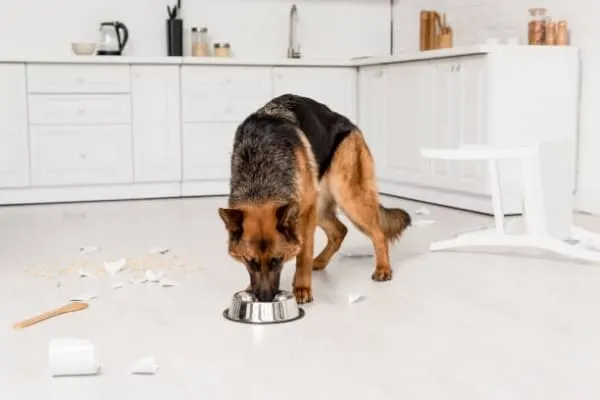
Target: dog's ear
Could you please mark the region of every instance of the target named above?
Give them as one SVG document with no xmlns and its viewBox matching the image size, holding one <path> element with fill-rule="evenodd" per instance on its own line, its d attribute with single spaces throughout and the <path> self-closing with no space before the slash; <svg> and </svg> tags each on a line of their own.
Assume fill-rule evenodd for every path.
<svg viewBox="0 0 600 400">
<path fill-rule="evenodd" d="M 242 210 L 235 209 L 231 208 L 219 208 L 219 214 L 222 220 L 224 221 L 226 229 L 228 230 L 233 237 L 239 239 L 243 232 L 243 226 L 244 214 Z"/>
<path fill-rule="evenodd" d="M 296 228 L 298 221 L 300 209 L 298 203 L 294 201 L 280 206 L 276 209 L 277 226 L 277 230 L 285 236 L 288 240 L 292 241 L 297 241 Z"/>
</svg>

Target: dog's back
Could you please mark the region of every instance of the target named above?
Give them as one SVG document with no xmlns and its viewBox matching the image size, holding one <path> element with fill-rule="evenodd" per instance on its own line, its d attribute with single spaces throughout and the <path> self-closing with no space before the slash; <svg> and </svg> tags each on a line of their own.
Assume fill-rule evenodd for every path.
<svg viewBox="0 0 600 400">
<path fill-rule="evenodd" d="M 234 204 L 242 202 L 258 202 L 262 199 L 269 200 L 289 201 L 295 197 L 297 189 L 297 173 L 299 169 L 296 152 L 308 144 L 310 149 L 309 157 L 314 158 L 317 171 L 317 179 L 321 179 L 327 170 L 338 146 L 357 127 L 349 119 L 331 110 L 327 106 L 312 99 L 296 95 L 286 94 L 275 98 L 244 120 L 236 132 L 231 162 L 231 183 L 230 202 Z"/>
<path fill-rule="evenodd" d="M 296 176 L 296 162 L 294 150 L 303 145 L 294 125 L 283 118 L 254 112 L 238 128 L 236 132 L 231 160 L 230 205 L 247 202 L 258 203 L 264 200 L 285 202 L 293 198 Z"/>
</svg>

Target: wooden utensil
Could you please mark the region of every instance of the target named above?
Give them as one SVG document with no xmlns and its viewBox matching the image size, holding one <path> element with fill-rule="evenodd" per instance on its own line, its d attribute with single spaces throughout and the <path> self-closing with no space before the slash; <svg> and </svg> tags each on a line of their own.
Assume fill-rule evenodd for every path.
<svg viewBox="0 0 600 400">
<path fill-rule="evenodd" d="M 436 44 L 438 33 L 438 28 L 440 24 L 440 14 L 435 11 L 430 11 L 430 17 L 428 22 L 429 28 L 428 45 L 428 49 L 431 50 L 436 48 Z"/>
<path fill-rule="evenodd" d="M 420 15 L 420 42 L 419 47 L 420 51 L 428 50 L 427 49 L 427 44 L 428 30 L 427 32 L 428 24 L 429 12 L 426 10 L 421 10 Z"/>
<path fill-rule="evenodd" d="M 82 302 L 72 302 L 54 310 L 43 313 L 26 320 L 16 323 L 13 326 L 14 329 L 21 329 L 53 317 L 67 313 L 83 310 L 89 307 L 88 303 Z"/>
</svg>

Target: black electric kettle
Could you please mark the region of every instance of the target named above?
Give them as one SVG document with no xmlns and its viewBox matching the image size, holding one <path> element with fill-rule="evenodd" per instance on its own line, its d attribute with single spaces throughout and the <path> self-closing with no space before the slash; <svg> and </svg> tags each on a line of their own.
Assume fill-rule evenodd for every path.
<svg viewBox="0 0 600 400">
<path fill-rule="evenodd" d="M 102 22 L 99 29 L 100 33 L 100 38 L 97 47 L 97 55 L 121 55 L 124 48 L 127 43 L 129 36 L 128 28 L 122 23 L 118 21 L 114 21 L 112 22 Z"/>
</svg>

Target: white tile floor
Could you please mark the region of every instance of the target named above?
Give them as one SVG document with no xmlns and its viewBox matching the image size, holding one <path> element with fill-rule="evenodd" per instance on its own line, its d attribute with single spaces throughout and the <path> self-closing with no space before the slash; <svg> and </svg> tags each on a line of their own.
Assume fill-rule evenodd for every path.
<svg viewBox="0 0 600 400">
<path fill-rule="evenodd" d="M 0 208 L 0 398 L 13 399 L 258 399 L 599 399 L 600 391 L 600 266 L 581 264 L 532 253 L 519 256 L 486 252 L 426 252 L 427 244 L 462 229 L 492 223 L 490 218 L 429 206 L 438 224 L 409 230 L 392 252 L 394 280 L 384 284 L 370 281 L 373 260 L 337 257 L 326 271 L 314 274 L 314 303 L 306 307 L 306 318 L 290 324 L 262 327 L 234 324 L 220 315 L 234 291 L 244 288 L 247 282 L 243 268 L 230 261 L 225 250 L 225 232 L 215 209 L 226 202 L 224 198 L 97 203 Z M 120 290 L 111 289 L 113 278 L 81 279 L 73 272 L 59 271 L 70 264 L 97 268 L 101 261 L 127 256 L 137 265 L 154 245 L 171 247 L 179 262 L 189 267 L 187 273 L 166 268 L 179 285 L 171 288 L 127 284 Z M 78 336 L 94 342 L 103 370 L 98 377 L 50 378 L 47 369 L 47 346 L 51 337 Z M 99 294 L 85 311 L 52 319 L 21 331 L 12 330 L 13 322 L 61 305 L 70 297 L 92 290 Z M 162 367 L 155 376 L 131 376 L 127 371 L 135 358 L 153 355 Z M 370 251 L 369 243 L 353 229 L 341 251 L 350 252 Z M 93 255 L 79 256 L 80 245 L 101 244 L 103 251 Z M 580 216 L 577 223 L 600 232 L 600 220 Z M 420 204 L 385 198 L 384 205 L 399 204 L 414 212 Z M 369 300 L 348 306 L 347 296 L 352 293 L 367 295 Z M 289 264 L 282 283 L 289 287 L 293 267 Z M 159 261 L 146 259 L 147 266 L 155 268 Z M 318 243 L 323 244 L 323 234 L 318 232 Z M 40 271 L 52 277 L 38 277 Z"/>
</svg>

